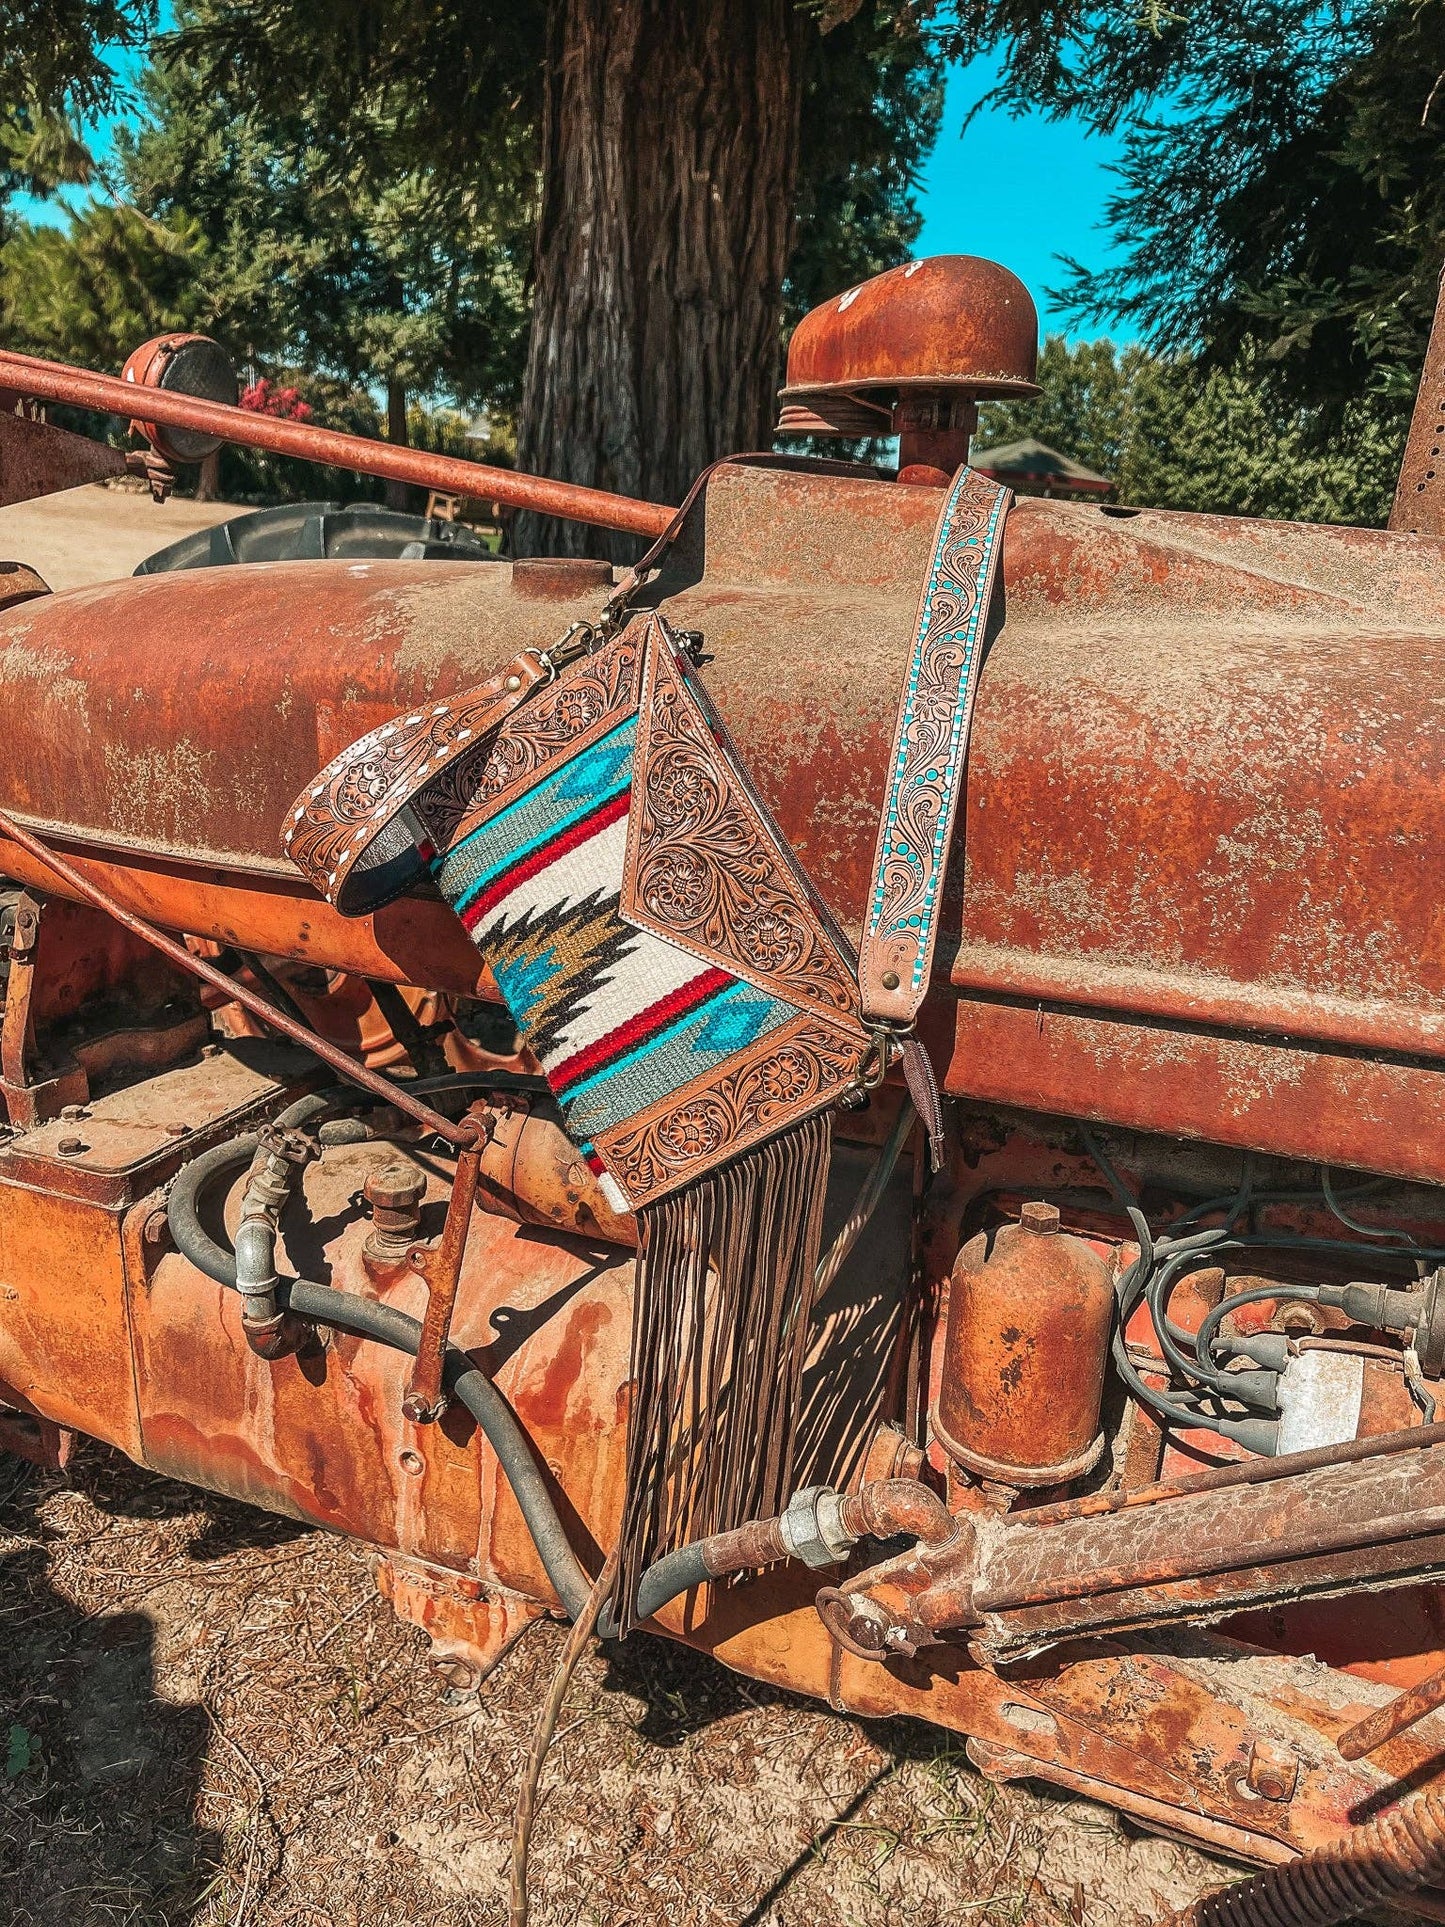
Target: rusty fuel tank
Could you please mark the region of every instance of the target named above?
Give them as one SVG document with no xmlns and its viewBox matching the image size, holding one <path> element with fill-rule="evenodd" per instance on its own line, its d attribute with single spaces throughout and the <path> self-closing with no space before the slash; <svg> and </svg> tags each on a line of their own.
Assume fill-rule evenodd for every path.
<svg viewBox="0 0 1445 1927">
<path fill-rule="evenodd" d="M 1084 1474 L 1099 1460 L 1104 1442 L 1099 1421 L 1115 1302 L 1110 1267 L 1085 1240 L 1060 1231 L 1059 1209 L 1050 1203 L 1025 1203 L 1018 1224 L 1000 1227 L 990 1250 L 982 1233 L 961 1250 L 950 1283 L 941 1383 L 933 1429 L 953 1461 L 983 1479 L 1018 1488 L 1056 1485 Z"/>
</svg>

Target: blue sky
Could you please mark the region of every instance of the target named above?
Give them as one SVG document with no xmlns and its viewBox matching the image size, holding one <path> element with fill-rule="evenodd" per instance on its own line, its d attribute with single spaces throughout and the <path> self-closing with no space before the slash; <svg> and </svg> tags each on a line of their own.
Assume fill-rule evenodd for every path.
<svg viewBox="0 0 1445 1927">
<path fill-rule="evenodd" d="M 1060 256 L 1070 256 L 1093 268 L 1107 264 L 1111 254 L 1101 225 L 1105 203 L 1118 184 L 1110 169 L 1123 150 L 1120 140 L 1086 134 L 1075 121 L 1051 121 L 1034 112 L 1015 119 L 1000 109 L 984 109 L 963 129 L 967 114 L 995 81 L 995 64 L 986 59 L 950 69 L 942 129 L 918 195 L 925 222 L 916 249 L 919 254 L 970 253 L 998 261 L 1020 276 L 1037 302 L 1042 332 L 1071 332 L 1061 311 L 1049 302 L 1045 289 L 1065 279 Z"/>
<path fill-rule="evenodd" d="M 918 254 L 971 253 L 997 260 L 1021 276 L 1039 308 L 1042 332 L 1071 331 L 1063 314 L 1049 301 L 1046 289 L 1064 279 L 1059 257 L 1069 255 L 1092 267 L 1104 264 L 1110 251 L 1100 222 L 1114 179 L 1109 170 L 1121 151 L 1119 141 L 1086 134 L 1076 123 L 1051 121 L 1036 113 L 1015 118 L 1000 109 L 984 110 L 963 129 L 969 111 L 994 82 L 994 62 L 985 59 L 950 69 L 942 130 L 921 182 L 919 200 L 925 221 L 917 246 Z M 31 219 L 60 223 L 62 211 L 55 203 L 29 205 Z M 108 158 L 109 130 L 93 130 L 96 152 Z"/>
</svg>

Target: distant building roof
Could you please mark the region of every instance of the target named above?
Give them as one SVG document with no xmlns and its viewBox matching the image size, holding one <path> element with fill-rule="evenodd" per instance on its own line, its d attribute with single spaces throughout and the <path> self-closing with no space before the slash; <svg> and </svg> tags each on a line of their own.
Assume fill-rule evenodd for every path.
<svg viewBox="0 0 1445 1927">
<path fill-rule="evenodd" d="M 1102 493 L 1113 486 L 1111 480 L 1030 436 L 1012 443 L 971 454 L 971 465 L 980 472 L 1008 485 L 1040 489 L 1050 493 Z"/>
</svg>

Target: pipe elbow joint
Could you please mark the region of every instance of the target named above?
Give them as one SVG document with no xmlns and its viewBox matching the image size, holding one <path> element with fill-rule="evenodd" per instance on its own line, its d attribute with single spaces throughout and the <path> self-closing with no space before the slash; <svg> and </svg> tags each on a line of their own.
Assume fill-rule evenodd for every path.
<svg viewBox="0 0 1445 1927">
<path fill-rule="evenodd" d="M 942 1499 L 929 1487 L 914 1479 L 887 1479 L 864 1485 L 857 1494 L 845 1502 L 845 1522 L 857 1539 L 866 1535 L 881 1540 L 905 1536 L 927 1547 L 940 1547 L 955 1539 L 964 1528 L 963 1523 L 949 1512 Z"/>
</svg>

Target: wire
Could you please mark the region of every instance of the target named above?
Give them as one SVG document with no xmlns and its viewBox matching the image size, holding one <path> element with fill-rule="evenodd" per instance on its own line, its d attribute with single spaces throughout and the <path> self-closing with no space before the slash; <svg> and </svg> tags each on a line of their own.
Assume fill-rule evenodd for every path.
<svg viewBox="0 0 1445 1927">
<path fill-rule="evenodd" d="M 1395 1241 L 1413 1250 L 1419 1248 L 1417 1240 L 1407 1232 L 1367 1226 L 1352 1218 L 1342 1209 L 1333 1188 L 1329 1165 L 1323 1164 L 1319 1167 L 1321 1187 L 1325 1201 L 1331 1212 L 1341 1224 L 1363 1236 L 1373 1239 Z"/>
</svg>

